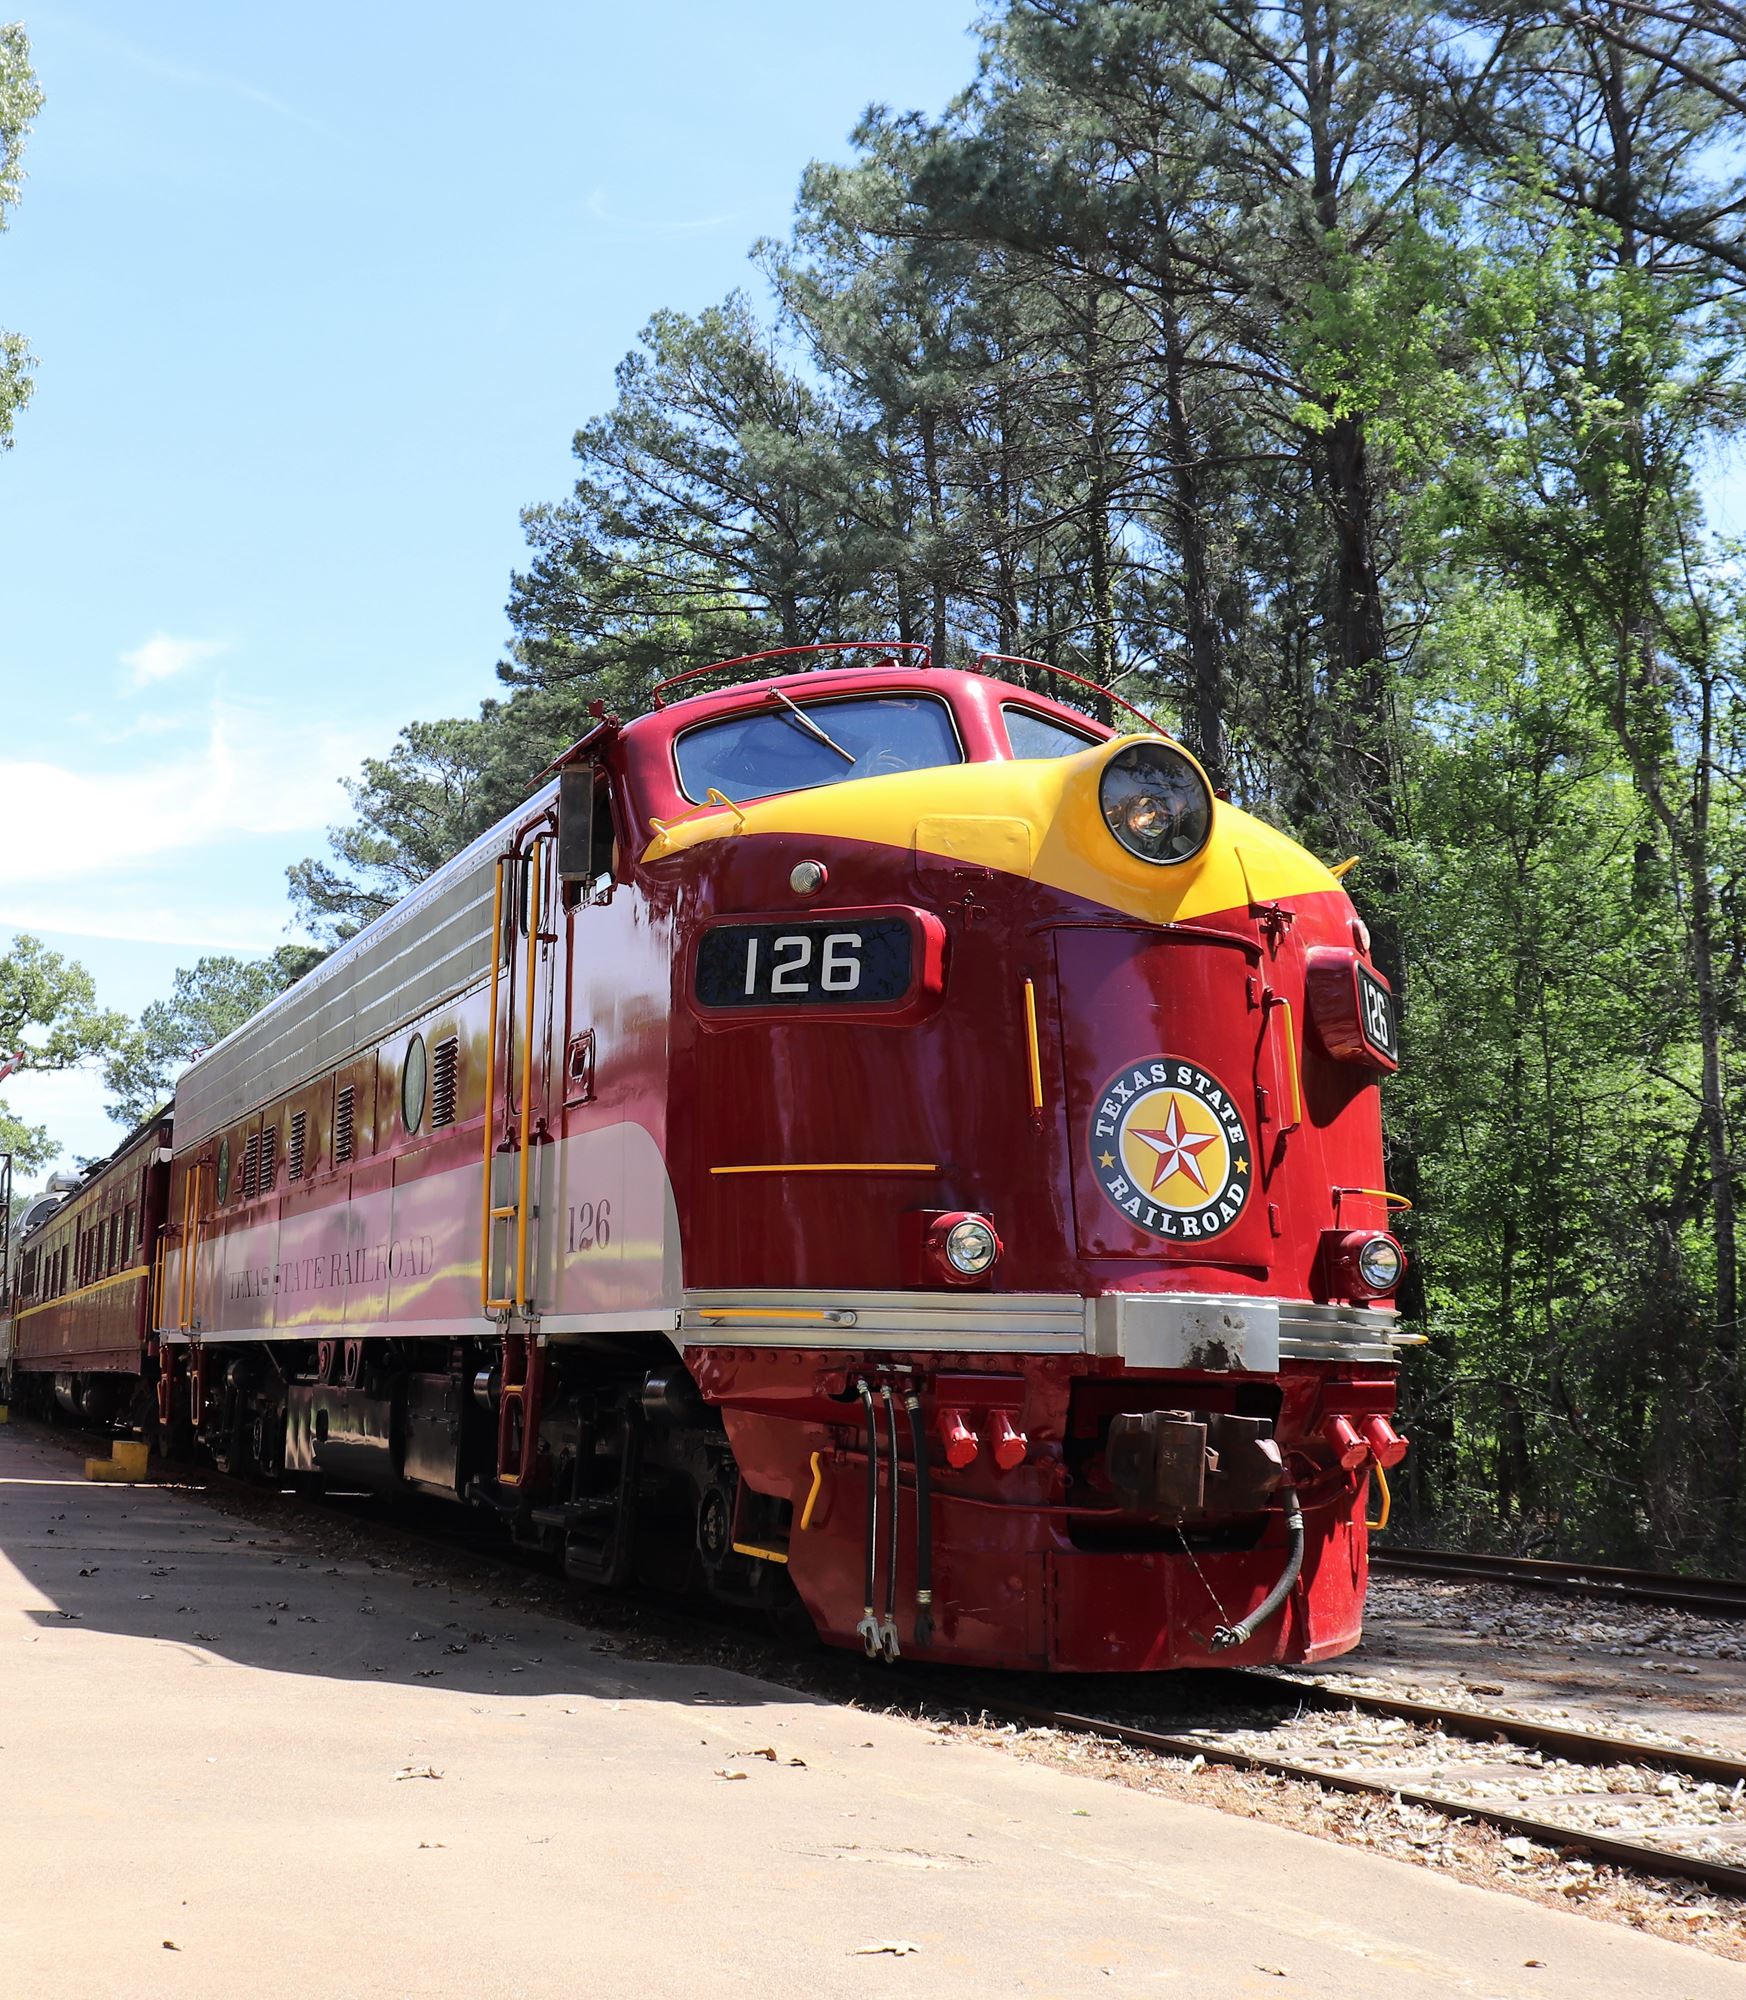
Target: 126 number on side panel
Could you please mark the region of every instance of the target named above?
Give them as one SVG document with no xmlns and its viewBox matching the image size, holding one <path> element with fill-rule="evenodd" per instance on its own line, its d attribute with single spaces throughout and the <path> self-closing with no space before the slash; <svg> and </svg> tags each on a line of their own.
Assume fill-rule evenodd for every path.
<svg viewBox="0 0 1746 2000">
<path fill-rule="evenodd" d="M 585 1201 L 568 1207 L 568 1254 L 576 1254 L 609 1247 L 612 1240 L 611 1201 L 603 1196 L 597 1201 Z"/>
<path fill-rule="evenodd" d="M 762 970 L 764 939 L 755 932 L 747 940 L 743 997 L 753 1000 L 771 996 L 801 998 L 810 995 L 809 976 L 816 939 L 806 932 L 775 936 L 770 948 L 771 963 L 767 973 Z M 824 933 L 819 955 L 818 980 L 822 992 L 856 993 L 862 984 L 862 934 L 857 930 Z"/>
<path fill-rule="evenodd" d="M 772 1008 L 889 1002 L 902 999 L 910 987 L 913 950 L 910 926 L 900 919 L 878 918 L 860 921 L 721 925 L 706 932 L 699 946 L 695 985 L 697 1001 L 707 1008 Z"/>
</svg>

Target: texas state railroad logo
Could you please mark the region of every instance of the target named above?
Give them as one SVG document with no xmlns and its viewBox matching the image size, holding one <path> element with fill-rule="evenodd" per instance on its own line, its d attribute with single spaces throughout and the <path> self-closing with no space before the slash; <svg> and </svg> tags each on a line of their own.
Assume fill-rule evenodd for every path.
<svg viewBox="0 0 1746 2000">
<path fill-rule="evenodd" d="M 1249 1198 L 1253 1159 L 1248 1133 L 1240 1111 L 1219 1081 L 1192 1062 L 1162 1054 L 1124 1067 L 1105 1085 L 1093 1117 L 1089 1144 L 1098 1182 L 1114 1205 L 1145 1229 L 1165 1238 L 1203 1240 L 1220 1234 L 1240 1216 Z"/>
</svg>

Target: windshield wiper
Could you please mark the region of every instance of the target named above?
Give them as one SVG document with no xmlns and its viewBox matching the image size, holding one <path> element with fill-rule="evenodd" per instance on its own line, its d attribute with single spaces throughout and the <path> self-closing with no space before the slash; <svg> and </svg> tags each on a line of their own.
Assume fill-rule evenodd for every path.
<svg viewBox="0 0 1746 2000">
<path fill-rule="evenodd" d="M 853 766 L 858 760 L 856 754 L 849 751 L 837 742 L 779 689 L 771 689 L 772 697 L 783 704 L 806 731 Z"/>
</svg>

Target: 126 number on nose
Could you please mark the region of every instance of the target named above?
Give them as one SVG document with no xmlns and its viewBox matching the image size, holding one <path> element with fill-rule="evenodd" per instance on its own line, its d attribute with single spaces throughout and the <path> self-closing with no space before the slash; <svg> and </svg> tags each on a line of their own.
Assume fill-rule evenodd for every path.
<svg viewBox="0 0 1746 2000">
<path fill-rule="evenodd" d="M 807 932 L 775 936 L 772 945 L 767 991 L 772 995 L 800 997 L 812 990 L 808 975 L 813 959 L 815 937 Z M 862 975 L 861 934 L 855 931 L 825 933 L 821 941 L 818 985 L 824 992 L 853 993 L 860 987 Z M 754 998 L 759 992 L 762 937 L 754 931 L 746 940 L 744 995 Z"/>
</svg>

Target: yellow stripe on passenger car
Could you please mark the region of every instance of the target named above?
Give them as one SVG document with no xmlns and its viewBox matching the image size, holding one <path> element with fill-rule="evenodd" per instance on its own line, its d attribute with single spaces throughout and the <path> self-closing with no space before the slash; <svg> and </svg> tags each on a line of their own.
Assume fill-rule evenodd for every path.
<svg viewBox="0 0 1746 2000">
<path fill-rule="evenodd" d="M 141 1264 L 62 1294 L 52 1299 L 19 1311 L 15 1317 L 20 1321 L 55 1307 L 63 1307 L 96 1293 L 120 1284 L 150 1277 L 149 1266 Z"/>
<path fill-rule="evenodd" d="M 1215 802 L 1212 835 L 1199 857 L 1165 867 L 1141 861 L 1116 842 L 1099 810 L 1098 789 L 1104 765 L 1121 743 L 1149 739 L 1123 738 L 1066 758 L 979 762 L 853 780 L 743 804 L 734 814 L 710 810 L 664 829 L 643 850 L 645 864 L 718 840 L 773 834 L 834 837 L 915 851 L 947 863 L 1012 874 L 1022 851 L 1013 822 L 1030 826 L 1030 878 L 1076 898 L 1150 922 L 1182 921 L 1261 902 L 1339 889 L 1331 870 L 1287 836 L 1225 802 Z"/>
</svg>

